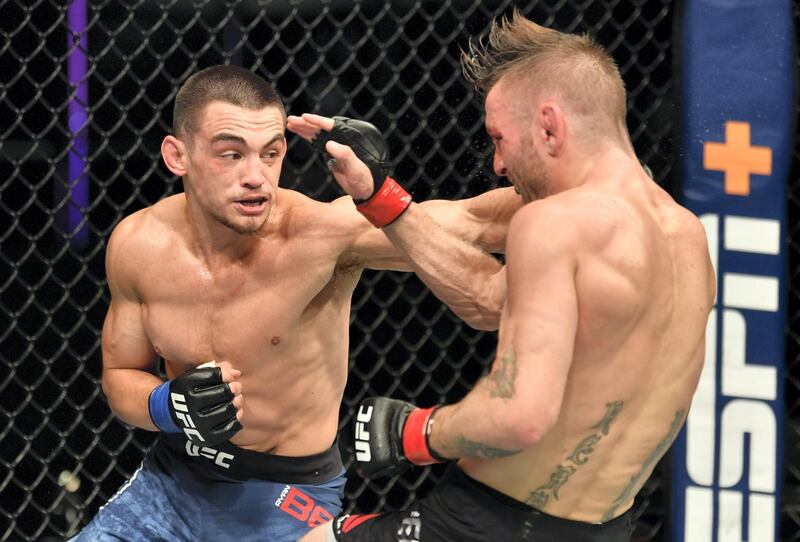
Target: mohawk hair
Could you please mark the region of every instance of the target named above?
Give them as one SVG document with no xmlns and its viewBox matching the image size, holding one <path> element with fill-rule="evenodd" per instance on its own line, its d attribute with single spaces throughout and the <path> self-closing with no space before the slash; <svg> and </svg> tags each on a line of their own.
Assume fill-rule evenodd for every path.
<svg viewBox="0 0 800 542">
<path fill-rule="evenodd" d="M 470 40 L 467 51 L 462 50 L 461 60 L 463 76 L 482 94 L 486 95 L 500 79 L 526 80 L 527 88 L 556 88 L 576 106 L 587 112 L 604 111 L 616 119 L 625 118 L 626 110 L 625 87 L 616 64 L 610 54 L 588 35 L 568 34 L 542 26 L 526 18 L 515 8 L 511 17 L 504 17 L 493 22 L 485 39 L 475 38 Z"/>
</svg>

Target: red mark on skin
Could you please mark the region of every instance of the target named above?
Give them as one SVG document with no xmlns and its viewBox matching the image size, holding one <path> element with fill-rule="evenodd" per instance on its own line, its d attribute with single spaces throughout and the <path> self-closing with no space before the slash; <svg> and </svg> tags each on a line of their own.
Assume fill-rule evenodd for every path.
<svg viewBox="0 0 800 542">
<path fill-rule="evenodd" d="M 273 336 L 271 340 L 271 342 L 273 345 L 277 345 L 279 344 L 281 340 L 279 336 Z"/>
</svg>

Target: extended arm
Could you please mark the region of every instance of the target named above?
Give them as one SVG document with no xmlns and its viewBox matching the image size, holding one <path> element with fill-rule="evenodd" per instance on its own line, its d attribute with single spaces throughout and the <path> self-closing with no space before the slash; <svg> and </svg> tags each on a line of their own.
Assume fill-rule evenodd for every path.
<svg viewBox="0 0 800 542">
<path fill-rule="evenodd" d="M 496 259 L 477 247 L 466 242 L 450 233 L 447 225 L 442 226 L 437 219 L 427 213 L 424 206 L 412 203 L 408 210 L 389 226 L 384 227 L 383 231 L 411 264 L 412 268 L 437 297 L 448 305 L 455 314 L 474 328 L 489 330 L 497 329 L 506 295 L 505 269 Z"/>
<path fill-rule="evenodd" d="M 368 227 L 358 236 L 351 249 L 367 267 L 381 268 L 383 262 L 372 257 L 386 251 L 383 245 L 388 237 L 428 287 L 460 317 L 471 326 L 482 329 L 496 329 L 505 296 L 505 277 L 501 264 L 485 251 L 503 252 L 508 221 L 521 204 L 519 197 L 510 188 L 494 190 L 472 199 L 455 201 L 435 200 L 418 205 L 410 204 L 410 197 L 392 200 L 384 198 L 389 207 L 377 206 L 377 211 L 360 202 L 358 209 L 375 224 L 383 227 L 382 231 Z M 332 140 L 324 148 L 336 161 L 332 170 L 337 181 L 358 202 L 370 200 L 373 193 L 393 196 L 400 192 L 372 180 L 381 177 L 380 165 L 385 163 L 385 156 L 364 158 L 371 164 L 369 168 L 349 147 Z M 333 120 L 313 115 L 289 118 L 289 129 L 312 140 L 320 129 L 333 130 Z M 381 222 L 381 214 L 402 212 L 387 225 Z M 373 142 L 367 137 L 368 145 Z"/>
</svg>

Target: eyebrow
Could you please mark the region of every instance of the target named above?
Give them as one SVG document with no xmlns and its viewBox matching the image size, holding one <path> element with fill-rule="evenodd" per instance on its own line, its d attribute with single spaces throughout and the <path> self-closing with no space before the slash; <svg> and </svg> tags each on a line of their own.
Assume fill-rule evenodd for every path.
<svg viewBox="0 0 800 542">
<path fill-rule="evenodd" d="M 240 136 L 223 132 L 213 136 L 210 142 L 213 145 L 219 142 L 228 142 L 237 143 L 243 146 L 247 145 L 246 141 Z M 278 141 L 286 139 L 283 133 L 278 133 L 261 148 L 267 147 Z"/>
</svg>

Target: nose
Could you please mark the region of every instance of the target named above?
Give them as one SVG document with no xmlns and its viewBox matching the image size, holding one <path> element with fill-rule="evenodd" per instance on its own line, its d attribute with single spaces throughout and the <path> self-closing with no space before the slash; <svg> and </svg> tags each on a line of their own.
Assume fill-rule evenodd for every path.
<svg viewBox="0 0 800 542">
<path fill-rule="evenodd" d="M 507 171 L 506 166 L 499 152 L 495 150 L 493 161 L 493 168 L 496 175 L 502 177 L 507 177 Z"/>
<path fill-rule="evenodd" d="M 262 186 L 267 181 L 265 170 L 266 169 L 263 162 L 258 158 L 248 160 L 247 167 L 241 182 L 242 186 L 248 189 L 256 189 Z"/>
</svg>

